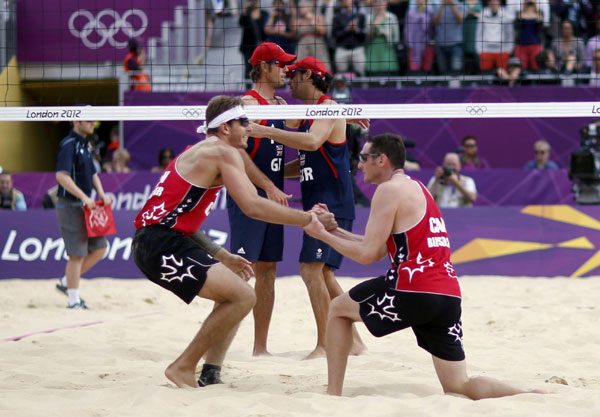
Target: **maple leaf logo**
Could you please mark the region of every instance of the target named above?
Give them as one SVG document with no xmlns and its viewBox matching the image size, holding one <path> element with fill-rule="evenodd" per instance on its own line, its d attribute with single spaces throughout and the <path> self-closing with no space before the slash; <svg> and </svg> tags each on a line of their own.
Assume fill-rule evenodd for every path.
<svg viewBox="0 0 600 417">
<path fill-rule="evenodd" d="M 367 304 L 371 307 L 371 311 L 367 314 L 370 315 L 377 314 L 381 320 L 387 319 L 393 322 L 396 321 L 403 321 L 398 316 L 396 312 L 392 311 L 394 307 L 393 301 L 396 296 L 390 296 L 385 293 L 383 297 L 376 300 L 376 305 L 369 303 Z M 389 304 L 383 305 L 386 301 L 389 301 Z"/>
<path fill-rule="evenodd" d="M 165 202 L 163 201 L 160 205 L 152 207 L 152 211 L 149 210 L 143 213 L 142 217 L 144 225 L 145 227 L 146 225 L 146 221 L 149 220 L 158 220 L 167 212 L 164 208 Z"/>
<path fill-rule="evenodd" d="M 455 337 L 455 341 L 459 341 L 460 342 L 462 347 L 463 341 L 462 323 L 459 320 L 459 322 L 448 328 L 448 334 Z"/>
<path fill-rule="evenodd" d="M 177 276 L 178 270 L 183 264 L 183 260 L 177 260 L 174 255 L 167 256 L 163 255 L 162 258 L 161 271 L 161 275 L 160 279 L 169 282 L 171 282 L 178 279 L 181 283 L 186 278 L 190 278 L 194 280 L 197 280 L 191 272 L 192 265 L 190 265 L 185 273 Z"/>
<path fill-rule="evenodd" d="M 412 282 L 413 276 L 415 272 L 418 272 L 423 273 L 425 268 L 428 267 L 432 267 L 436 264 L 431 260 L 431 258 L 424 260 L 422 260 L 422 256 L 420 252 L 419 251 L 416 261 L 417 264 L 422 265 L 420 266 L 412 269 L 408 267 L 405 267 L 401 269 L 403 270 L 407 270 L 409 274 L 409 283 Z"/>
</svg>

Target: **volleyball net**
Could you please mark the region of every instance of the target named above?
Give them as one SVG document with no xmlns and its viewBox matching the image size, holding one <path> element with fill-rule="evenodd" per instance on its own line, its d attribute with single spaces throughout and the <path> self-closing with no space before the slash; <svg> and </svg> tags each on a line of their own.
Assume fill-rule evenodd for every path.
<svg viewBox="0 0 600 417">
<path fill-rule="evenodd" d="M 384 0 L 168 0 L 157 2 L 146 0 L 100 0 L 93 2 L 81 0 L 13 0 L 0 3 L 0 64 L 7 74 L 2 76 L 0 100 L 5 105 L 67 105 L 83 102 L 95 105 L 123 105 L 126 91 L 155 92 L 241 92 L 250 85 L 247 60 L 256 44 L 263 40 L 273 41 L 300 58 L 308 55 L 318 57 L 335 74 L 345 78 L 349 85 L 398 88 L 413 86 L 428 88 L 478 85 L 551 84 L 568 85 L 589 84 L 593 77 L 596 25 L 592 14 L 585 8 L 578 11 L 577 19 L 571 19 L 570 9 L 562 10 L 547 0 L 457 1 L 423 0 L 389 3 Z M 571 39 L 569 52 L 562 49 L 563 36 Z M 540 61 L 549 53 L 554 54 L 554 63 Z M 562 24 L 571 25 L 571 35 L 563 34 Z M 453 10 L 462 17 L 460 22 L 452 21 Z M 19 88 L 24 90 L 20 95 L 9 92 Z"/>
</svg>

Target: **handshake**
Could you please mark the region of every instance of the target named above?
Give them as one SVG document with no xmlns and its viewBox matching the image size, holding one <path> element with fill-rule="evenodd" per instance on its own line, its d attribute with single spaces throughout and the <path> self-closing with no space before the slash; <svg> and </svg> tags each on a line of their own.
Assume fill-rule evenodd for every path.
<svg viewBox="0 0 600 417">
<path fill-rule="evenodd" d="M 322 203 L 317 203 L 308 212 L 311 213 L 311 221 L 303 227 L 304 231 L 311 236 L 318 239 L 321 236 L 337 229 L 338 225 L 333 213 L 331 213 L 326 205 Z"/>
</svg>

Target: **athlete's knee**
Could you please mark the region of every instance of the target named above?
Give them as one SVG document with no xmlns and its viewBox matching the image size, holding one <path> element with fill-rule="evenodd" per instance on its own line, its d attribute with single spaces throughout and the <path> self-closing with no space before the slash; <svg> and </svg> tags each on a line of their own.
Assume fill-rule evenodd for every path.
<svg viewBox="0 0 600 417">
<path fill-rule="evenodd" d="M 301 262 L 299 267 L 301 276 L 304 282 L 308 285 L 316 279 L 323 279 L 322 270 L 322 264 L 318 263 Z"/>
<path fill-rule="evenodd" d="M 241 291 L 240 290 L 238 303 L 242 309 L 247 313 L 251 311 L 254 306 L 256 302 L 256 295 L 254 290 L 248 285 L 244 285 Z"/>
</svg>

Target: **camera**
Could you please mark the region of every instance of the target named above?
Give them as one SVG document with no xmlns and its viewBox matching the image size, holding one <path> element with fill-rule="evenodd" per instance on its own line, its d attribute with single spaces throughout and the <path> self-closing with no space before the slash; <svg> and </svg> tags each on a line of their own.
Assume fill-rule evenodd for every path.
<svg viewBox="0 0 600 417">
<path fill-rule="evenodd" d="M 569 171 L 569 178 L 574 181 L 573 188 L 575 195 L 575 200 L 580 204 L 600 204 L 600 130 L 597 124 L 595 122 L 584 126 L 580 130 L 581 143 L 579 149 L 570 155 Z"/>
<path fill-rule="evenodd" d="M 455 169 L 451 166 L 443 166 L 442 169 L 443 172 L 442 173 L 441 179 L 445 179 L 451 176 L 455 171 Z"/>
</svg>

